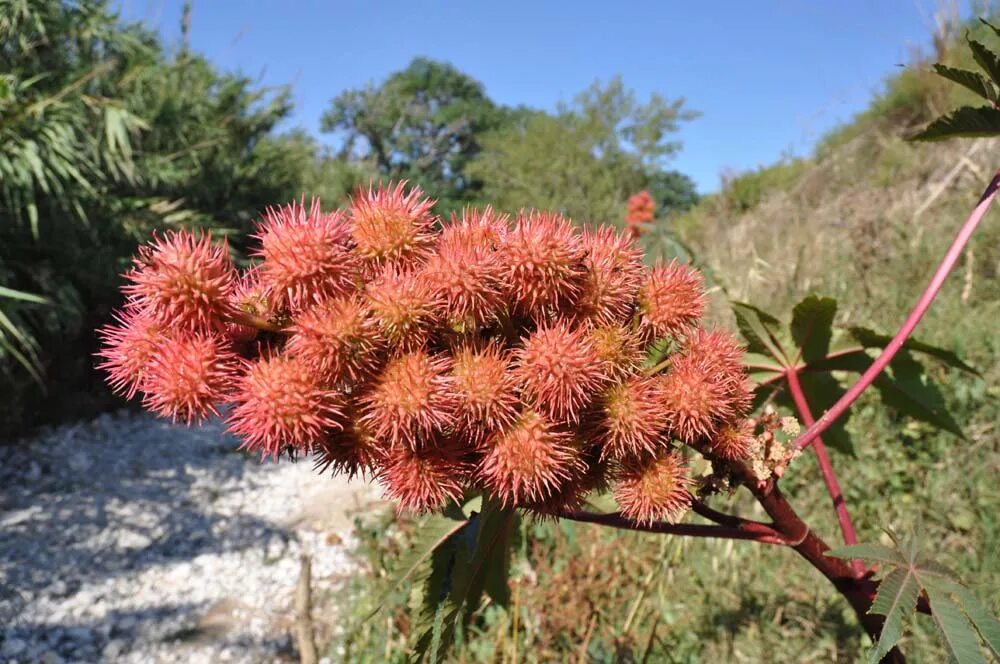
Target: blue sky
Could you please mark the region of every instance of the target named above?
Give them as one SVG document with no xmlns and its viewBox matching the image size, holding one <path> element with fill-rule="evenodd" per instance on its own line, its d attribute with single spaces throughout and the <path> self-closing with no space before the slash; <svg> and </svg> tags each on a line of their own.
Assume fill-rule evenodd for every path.
<svg viewBox="0 0 1000 664">
<path fill-rule="evenodd" d="M 342 90 L 382 79 L 420 54 L 447 61 L 482 82 L 495 102 L 549 109 L 598 80 L 618 75 L 643 98 L 655 90 L 668 98 L 683 97 L 702 117 L 684 125 L 678 137 L 685 146 L 670 166 L 691 175 L 703 193 L 718 189 L 720 173 L 767 165 L 787 154 L 805 155 L 824 132 L 864 108 L 885 77 L 907 61 L 915 48 L 929 46 L 936 0 L 771 0 L 651 2 L 437 0 L 433 2 L 282 0 L 194 0 L 191 45 L 225 69 L 238 70 L 266 84 L 292 83 L 296 108 L 290 125 L 318 134 L 319 119 L 332 97 Z M 124 18 L 144 20 L 172 40 L 178 36 L 181 0 L 118 0 Z M 319 136 L 332 144 L 335 137 Z"/>
</svg>

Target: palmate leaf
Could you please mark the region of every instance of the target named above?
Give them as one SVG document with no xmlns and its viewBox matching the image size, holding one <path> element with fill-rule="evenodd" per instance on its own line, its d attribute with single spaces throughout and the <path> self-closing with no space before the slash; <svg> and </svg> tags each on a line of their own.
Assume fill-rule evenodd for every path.
<svg viewBox="0 0 1000 664">
<path fill-rule="evenodd" d="M 787 362 L 785 353 L 780 340 L 780 321 L 773 316 L 754 306 L 744 302 L 732 301 L 730 304 L 736 318 L 738 327 L 747 342 L 747 350 L 752 353 L 757 353 L 771 358 L 782 364 Z"/>
<path fill-rule="evenodd" d="M 954 352 L 911 338 L 904 342 L 903 349 L 917 351 L 931 356 L 947 365 L 978 376 L 979 372 L 959 358 Z M 865 327 L 855 326 L 848 328 L 849 335 L 863 348 L 883 348 L 891 341 L 892 337 L 888 335 L 879 333 Z"/>
<path fill-rule="evenodd" d="M 949 114 L 935 120 L 918 133 L 908 136 L 909 140 L 930 141 L 943 140 L 953 138 L 976 138 L 996 136 L 1000 133 L 1000 110 L 991 106 L 972 107 L 967 106 L 958 108 Z"/>
<path fill-rule="evenodd" d="M 826 356 L 829 350 L 833 332 L 833 324 L 837 309 L 837 302 L 833 298 L 810 295 L 794 306 L 792 318 L 789 328 L 793 339 L 800 352 L 801 359 L 808 362 L 820 359 Z"/>
<path fill-rule="evenodd" d="M 452 540 L 456 546 L 441 551 L 444 555 L 435 555 L 433 577 L 443 580 L 443 586 L 431 588 L 440 592 L 423 594 L 423 608 L 415 617 L 414 632 L 419 635 L 414 650 L 414 658 L 437 661 L 452 644 L 459 621 L 466 625 L 474 611 L 479 608 L 484 593 L 503 607 L 509 603 L 508 579 L 513 539 L 517 529 L 517 513 L 490 500 L 484 502 L 475 531 L 464 531 Z"/>
<path fill-rule="evenodd" d="M 883 403 L 906 415 L 952 433 L 963 439 L 964 434 L 958 424 L 946 409 L 944 398 L 934 383 L 930 381 L 923 367 L 907 351 L 900 351 L 882 374 L 877 377 L 873 384 L 880 394 Z"/>
<path fill-rule="evenodd" d="M 935 72 L 941 76 L 959 84 L 987 100 L 996 103 L 1000 97 L 1000 90 L 995 83 L 988 78 L 977 72 L 951 67 L 939 63 L 932 66 Z"/>
<path fill-rule="evenodd" d="M 864 544 L 841 547 L 827 552 L 828 556 L 879 563 L 884 573 L 869 613 L 886 616 L 880 637 L 869 655 L 870 664 L 880 661 L 898 642 L 903 632 L 904 623 L 916 610 L 917 600 L 921 593 L 926 594 L 934 623 L 938 628 L 951 660 L 960 664 L 977 664 L 987 662 L 980 642 L 984 642 L 994 659 L 1000 662 L 1000 624 L 951 570 L 929 558 L 920 537 L 915 532 L 903 543 L 892 532 L 893 547 L 876 544 Z"/>
</svg>

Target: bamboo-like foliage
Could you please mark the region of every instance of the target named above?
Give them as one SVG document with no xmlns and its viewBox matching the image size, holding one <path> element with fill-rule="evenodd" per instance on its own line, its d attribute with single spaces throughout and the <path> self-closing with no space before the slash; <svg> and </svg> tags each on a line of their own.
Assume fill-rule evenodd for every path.
<svg viewBox="0 0 1000 664">
<path fill-rule="evenodd" d="M 182 46 L 169 51 L 139 25 L 124 25 L 103 0 L 5 0 L 0 8 L 0 383 L 24 385 L 28 378 L 44 386 L 48 366 L 58 361 L 58 349 L 73 347 L 76 357 L 87 355 L 89 337 L 85 333 L 115 300 L 117 277 L 137 242 L 156 228 L 198 225 L 222 234 L 245 229 L 266 203 L 299 196 L 303 178 L 317 160 L 316 144 L 301 136 L 274 136 L 273 127 L 291 111 L 287 90 L 264 90 L 245 77 L 223 74 Z"/>
</svg>

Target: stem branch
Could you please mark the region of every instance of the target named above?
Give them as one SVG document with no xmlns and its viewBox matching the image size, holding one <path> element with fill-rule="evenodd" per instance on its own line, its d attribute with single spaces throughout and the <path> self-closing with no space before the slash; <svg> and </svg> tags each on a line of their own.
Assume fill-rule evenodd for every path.
<svg viewBox="0 0 1000 664">
<path fill-rule="evenodd" d="M 925 290 L 897 333 L 858 381 L 827 411 L 801 434 L 794 444 L 795 448 L 801 450 L 808 446 L 838 418 L 844 413 L 889 363 L 902 347 L 926 312 L 941 288 L 946 278 L 960 257 L 964 248 L 1000 190 L 1000 171 L 997 171 L 975 207 L 960 229 Z"/>
</svg>

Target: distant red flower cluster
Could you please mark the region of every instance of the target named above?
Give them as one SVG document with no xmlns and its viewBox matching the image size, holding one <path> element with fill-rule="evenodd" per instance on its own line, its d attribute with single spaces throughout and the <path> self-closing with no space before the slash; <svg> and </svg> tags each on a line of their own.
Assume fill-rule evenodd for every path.
<svg viewBox="0 0 1000 664">
<path fill-rule="evenodd" d="M 224 411 L 230 431 L 243 440 L 243 447 L 276 458 L 285 453 L 313 453 L 322 469 L 376 477 L 404 509 L 433 510 L 469 491 L 483 491 L 505 504 L 549 515 L 578 507 L 589 490 L 611 486 L 624 514 L 640 521 L 677 520 L 688 508 L 690 480 L 681 447 L 685 443 L 718 460 L 746 458 L 754 435 L 746 420 L 751 390 L 741 364 L 742 350 L 729 333 L 699 327 L 705 304 L 702 279 L 694 269 L 675 263 L 647 268 L 632 241 L 609 227 L 581 230 L 556 213 L 525 211 L 512 220 L 489 209 L 467 211 L 447 224 L 433 215 L 433 204 L 417 189 L 399 185 L 359 192 L 348 211 L 322 212 L 318 205 L 293 204 L 267 211 L 258 229 L 257 265 L 241 273 L 231 263 L 226 246 L 186 231 L 169 232 L 141 249 L 126 277 L 127 303 L 116 324 L 103 329 L 102 365 L 114 390 L 128 397 L 142 392 L 144 406 L 157 414 L 190 423 Z M 644 366 L 651 343 L 669 343 L 664 372 Z"/>
<path fill-rule="evenodd" d="M 640 236 L 645 230 L 646 225 L 650 224 L 654 221 L 655 209 L 655 202 L 651 195 L 648 191 L 644 190 L 629 197 L 627 204 L 627 210 L 625 220 L 627 228 L 633 238 Z"/>
</svg>

